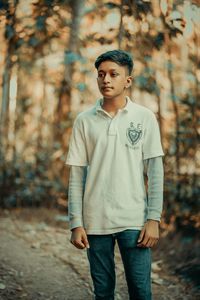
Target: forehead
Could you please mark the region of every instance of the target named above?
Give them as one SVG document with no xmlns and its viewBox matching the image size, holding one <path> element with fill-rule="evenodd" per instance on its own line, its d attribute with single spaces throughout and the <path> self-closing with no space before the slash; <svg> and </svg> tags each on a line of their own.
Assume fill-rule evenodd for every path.
<svg viewBox="0 0 200 300">
<path fill-rule="evenodd" d="M 99 65 L 98 70 L 98 72 L 103 71 L 105 72 L 114 70 L 123 72 L 124 71 L 125 73 L 126 67 L 124 66 L 122 66 L 112 61 L 106 60 L 108 61 L 104 61 Z"/>
</svg>

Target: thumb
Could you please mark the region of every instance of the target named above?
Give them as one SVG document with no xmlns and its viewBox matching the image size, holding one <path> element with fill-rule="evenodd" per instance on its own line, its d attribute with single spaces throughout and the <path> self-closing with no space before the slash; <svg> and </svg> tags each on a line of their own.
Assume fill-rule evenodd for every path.
<svg viewBox="0 0 200 300">
<path fill-rule="evenodd" d="M 87 236 L 85 233 L 82 237 L 82 241 L 86 248 L 90 248 L 89 243 L 87 237 Z"/>
<path fill-rule="evenodd" d="M 143 240 L 145 232 L 145 228 L 144 227 L 141 231 L 137 242 L 139 243 Z"/>
</svg>

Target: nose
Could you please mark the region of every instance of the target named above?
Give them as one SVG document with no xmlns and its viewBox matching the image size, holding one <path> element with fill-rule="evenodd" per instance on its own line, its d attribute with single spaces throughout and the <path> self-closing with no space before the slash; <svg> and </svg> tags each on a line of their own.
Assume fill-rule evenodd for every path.
<svg viewBox="0 0 200 300">
<path fill-rule="evenodd" d="M 107 75 L 106 73 L 103 79 L 104 84 L 105 83 L 110 82 L 110 76 L 107 72 Z"/>
</svg>

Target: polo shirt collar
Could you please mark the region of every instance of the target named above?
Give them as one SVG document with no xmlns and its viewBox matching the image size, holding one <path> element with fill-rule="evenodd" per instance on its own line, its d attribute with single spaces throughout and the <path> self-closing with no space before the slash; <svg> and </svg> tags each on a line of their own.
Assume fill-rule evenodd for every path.
<svg viewBox="0 0 200 300">
<path fill-rule="evenodd" d="M 102 107 L 101 105 L 103 104 L 103 98 L 101 98 L 97 100 L 96 105 L 96 112 L 104 112 L 104 113 L 106 112 Z M 128 112 L 130 110 L 131 104 L 132 102 L 128 96 L 126 96 L 126 100 L 127 100 L 125 107 L 124 106 L 121 110 L 125 112 Z"/>
</svg>

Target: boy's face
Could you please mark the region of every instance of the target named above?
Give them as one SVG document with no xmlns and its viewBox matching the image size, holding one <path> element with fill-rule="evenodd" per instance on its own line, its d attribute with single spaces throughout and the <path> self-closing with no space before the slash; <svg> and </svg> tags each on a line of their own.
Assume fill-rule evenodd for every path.
<svg viewBox="0 0 200 300">
<path fill-rule="evenodd" d="M 124 96 L 124 93 L 126 89 L 130 86 L 132 81 L 132 77 L 128 74 L 128 70 L 126 66 L 122 66 L 112 61 L 104 61 L 100 65 L 99 64 L 97 81 L 99 89 L 101 93 L 104 97 L 108 99 L 115 98 L 120 96 Z"/>
</svg>

